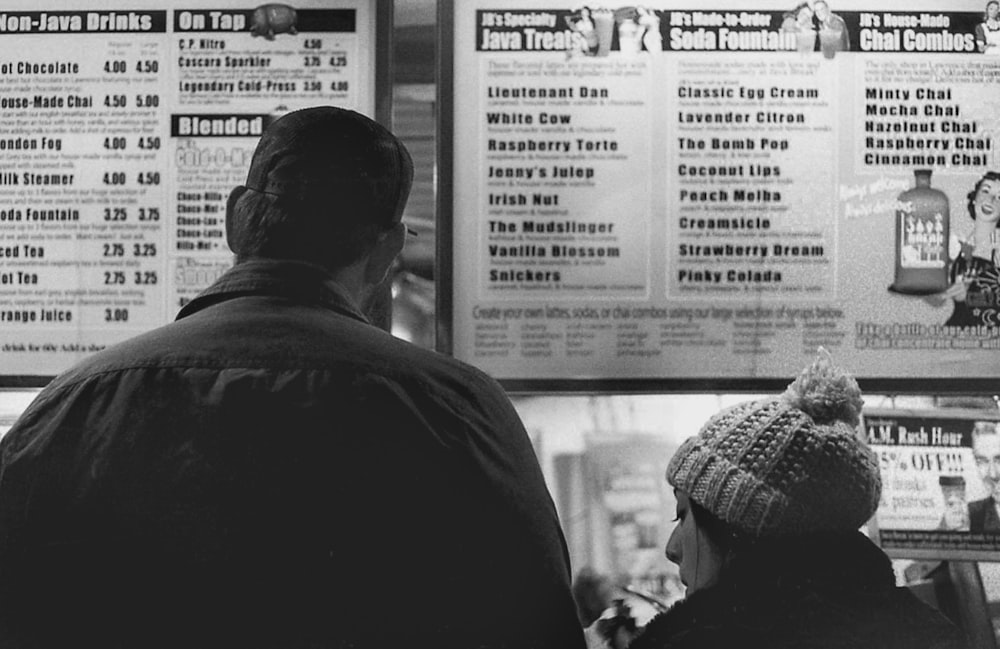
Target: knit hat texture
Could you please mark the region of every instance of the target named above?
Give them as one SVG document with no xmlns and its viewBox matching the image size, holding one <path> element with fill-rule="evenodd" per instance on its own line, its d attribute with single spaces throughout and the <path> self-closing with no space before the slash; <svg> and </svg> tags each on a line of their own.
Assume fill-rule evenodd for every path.
<svg viewBox="0 0 1000 649">
<path fill-rule="evenodd" d="M 858 530 L 877 510 L 881 491 L 881 481 L 876 458 L 857 431 L 863 401 L 859 387 L 851 375 L 833 365 L 829 353 L 821 348 L 818 356 L 779 397 L 747 402 L 723 410 L 710 418 L 697 435 L 685 441 L 670 461 L 667 471 L 667 482 L 747 538 L 775 538 L 823 531 L 840 532 Z"/>
</svg>

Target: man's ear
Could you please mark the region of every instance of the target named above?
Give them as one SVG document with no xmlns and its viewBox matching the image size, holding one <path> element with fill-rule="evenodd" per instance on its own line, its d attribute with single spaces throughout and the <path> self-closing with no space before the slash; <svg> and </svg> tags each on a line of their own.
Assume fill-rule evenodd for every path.
<svg viewBox="0 0 1000 649">
<path fill-rule="evenodd" d="M 380 234 L 368 258 L 365 268 L 365 281 L 371 285 L 378 285 L 384 280 L 393 263 L 402 250 L 405 242 L 406 234 L 406 226 L 400 222 Z"/>
<path fill-rule="evenodd" d="M 233 214 L 235 205 L 239 199 L 249 189 L 241 185 L 234 188 L 231 192 L 227 201 L 225 218 L 226 234 L 227 243 L 229 247 L 233 252 L 238 254 L 234 246 L 233 234 L 235 230 L 234 225 L 234 218 Z"/>
</svg>

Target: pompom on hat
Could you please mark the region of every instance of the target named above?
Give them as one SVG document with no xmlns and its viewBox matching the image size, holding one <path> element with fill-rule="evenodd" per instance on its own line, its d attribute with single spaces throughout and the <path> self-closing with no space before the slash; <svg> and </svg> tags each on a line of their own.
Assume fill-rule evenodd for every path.
<svg viewBox="0 0 1000 649">
<path fill-rule="evenodd" d="M 830 354 L 820 347 L 818 357 L 778 397 L 738 404 L 713 415 L 696 436 L 685 441 L 670 461 L 667 471 L 668 483 L 749 539 L 786 537 L 824 531 L 843 532 L 856 530 L 873 515 L 879 504 L 881 481 L 876 458 L 857 432 L 863 400 L 857 382 L 849 373 L 832 365 Z"/>
</svg>

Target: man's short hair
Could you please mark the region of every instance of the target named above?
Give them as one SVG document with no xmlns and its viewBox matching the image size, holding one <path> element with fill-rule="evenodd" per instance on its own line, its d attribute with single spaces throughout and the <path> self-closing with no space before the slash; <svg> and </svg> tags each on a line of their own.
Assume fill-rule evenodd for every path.
<svg viewBox="0 0 1000 649">
<path fill-rule="evenodd" d="M 288 113 L 271 124 L 264 133 L 253 155 L 244 191 L 232 206 L 230 244 L 239 259 L 256 256 L 304 260 L 330 267 L 342 267 L 354 262 L 371 248 L 379 234 L 399 222 L 412 184 L 413 162 L 404 145 L 386 128 L 357 112 L 330 106 L 321 106 Z"/>
</svg>

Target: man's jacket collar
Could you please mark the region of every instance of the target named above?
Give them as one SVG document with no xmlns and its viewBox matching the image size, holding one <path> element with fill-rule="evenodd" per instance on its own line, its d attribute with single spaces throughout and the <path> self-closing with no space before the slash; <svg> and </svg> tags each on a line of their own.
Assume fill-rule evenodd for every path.
<svg viewBox="0 0 1000 649">
<path fill-rule="evenodd" d="M 325 269 L 305 262 L 267 259 L 252 259 L 237 264 L 227 271 L 215 282 L 182 308 L 177 316 L 178 320 L 198 312 L 208 307 L 234 298 L 252 296 L 283 297 L 299 303 L 319 305 L 369 324 L 369 321 L 343 289 Z"/>
</svg>

